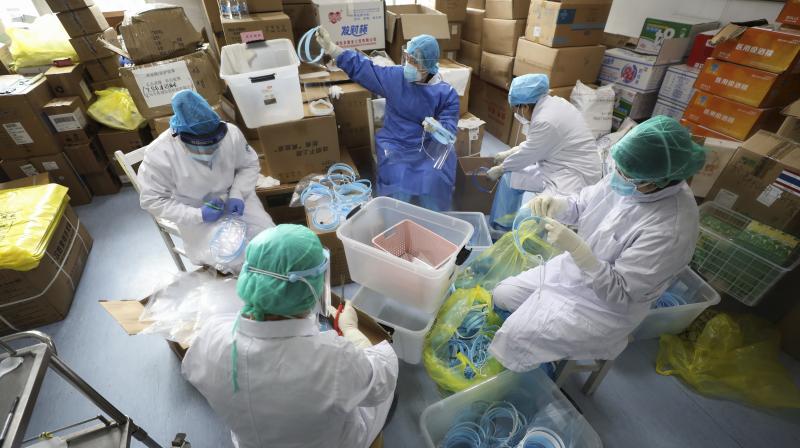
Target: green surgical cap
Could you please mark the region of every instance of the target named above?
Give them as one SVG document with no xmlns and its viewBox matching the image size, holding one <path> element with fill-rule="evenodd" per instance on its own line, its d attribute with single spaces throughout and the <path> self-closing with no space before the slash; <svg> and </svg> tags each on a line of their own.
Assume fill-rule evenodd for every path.
<svg viewBox="0 0 800 448">
<path fill-rule="evenodd" d="M 255 320 L 263 320 L 265 315 L 296 316 L 306 313 L 314 307 L 317 299 L 304 281 L 291 282 L 248 270 L 249 267 L 284 275 L 317 267 L 325 261 L 323 247 L 318 237 L 307 227 L 290 224 L 283 224 L 259 233 L 247 246 L 245 262 L 237 282 L 237 294 L 246 303 L 241 314 L 251 314 Z M 323 292 L 325 273 L 305 278 L 320 296 Z"/>
<path fill-rule="evenodd" d="M 620 171 L 631 180 L 653 183 L 662 188 L 671 182 L 687 179 L 702 169 L 705 163 L 706 151 L 692 140 L 689 131 L 671 117 L 660 115 L 649 119 L 637 126 L 616 143 L 611 151 L 611 155 Z"/>
</svg>

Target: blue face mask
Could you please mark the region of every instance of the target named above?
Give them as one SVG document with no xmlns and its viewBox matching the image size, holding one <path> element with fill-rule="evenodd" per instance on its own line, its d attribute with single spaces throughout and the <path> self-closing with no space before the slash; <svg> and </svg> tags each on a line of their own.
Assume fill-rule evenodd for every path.
<svg viewBox="0 0 800 448">
<path fill-rule="evenodd" d="M 217 153 L 217 149 L 218 149 L 220 145 L 219 143 L 208 146 L 192 145 L 193 144 L 183 143 L 187 148 L 187 152 L 189 156 L 198 161 L 205 163 L 211 163 L 214 159 Z"/>
<path fill-rule="evenodd" d="M 403 74 L 405 79 L 409 82 L 417 82 L 421 79 L 421 75 L 417 69 L 410 64 L 406 63 L 403 67 Z"/>
<path fill-rule="evenodd" d="M 621 196 L 632 196 L 637 194 L 638 192 L 636 184 L 624 178 L 615 170 L 612 174 L 610 185 L 612 189 L 616 193 Z"/>
</svg>

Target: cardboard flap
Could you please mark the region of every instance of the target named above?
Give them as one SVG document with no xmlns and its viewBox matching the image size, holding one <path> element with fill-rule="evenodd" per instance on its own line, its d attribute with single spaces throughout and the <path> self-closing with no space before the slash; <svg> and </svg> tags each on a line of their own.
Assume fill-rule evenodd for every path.
<svg viewBox="0 0 800 448">
<path fill-rule="evenodd" d="M 139 317 L 142 313 L 144 309 L 144 302 L 136 300 L 121 300 L 117 301 L 99 300 L 100 304 L 122 328 L 128 335 L 135 335 L 149 326 L 151 322 L 146 322 L 139 321 Z"/>
<path fill-rule="evenodd" d="M 401 28 L 403 35 L 399 38 L 406 40 L 421 34 L 428 34 L 438 39 L 449 39 L 450 35 L 447 16 L 435 10 L 419 5 L 399 5 L 387 7 L 387 39 L 392 43 L 395 32 L 397 20 L 401 20 Z"/>
<path fill-rule="evenodd" d="M 767 157 L 780 162 L 794 169 L 800 170 L 800 145 L 791 140 L 783 138 L 775 134 L 766 131 L 760 130 L 741 145 L 742 148 L 753 153 Z"/>
<path fill-rule="evenodd" d="M 130 55 L 125 51 L 121 48 L 108 41 L 103 37 L 101 36 L 96 39 L 103 47 L 113 52 L 118 55 L 122 56 L 130 60 Z"/>
<path fill-rule="evenodd" d="M 747 30 L 747 27 L 733 24 L 734 23 L 730 23 L 722 28 L 712 37 L 710 41 L 712 45 L 716 45 L 725 41 L 738 38 L 740 36 Z"/>
<path fill-rule="evenodd" d="M 781 112 L 783 115 L 795 117 L 800 119 L 800 100 L 797 100 L 784 108 Z"/>
<path fill-rule="evenodd" d="M 43 172 L 45 173 L 40 173 L 34 176 L 27 177 L 2 183 L 0 183 L 0 190 L 5 190 L 33 186 L 49 184 L 50 182 L 48 172 Z"/>
<path fill-rule="evenodd" d="M 386 29 L 386 39 L 388 43 L 392 43 L 394 39 L 396 24 L 399 19 L 399 15 L 392 11 L 393 6 L 388 6 L 386 9 L 385 27 Z"/>
</svg>

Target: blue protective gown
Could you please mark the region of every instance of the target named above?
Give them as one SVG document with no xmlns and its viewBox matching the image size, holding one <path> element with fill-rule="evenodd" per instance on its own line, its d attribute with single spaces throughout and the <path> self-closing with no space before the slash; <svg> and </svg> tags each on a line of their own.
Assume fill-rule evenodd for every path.
<svg viewBox="0 0 800 448">
<path fill-rule="evenodd" d="M 433 162 L 424 151 L 420 151 L 424 130 L 421 122 L 427 117 L 433 117 L 455 136 L 459 117 L 459 99 L 455 90 L 436 76 L 428 83 L 411 83 L 405 80 L 402 66 L 383 67 L 374 65 L 367 57 L 353 50 L 345 50 L 336 60 L 338 66 L 353 80 L 372 92 L 386 98 L 386 109 L 384 119 L 384 127 L 377 132 L 376 141 L 378 165 L 377 184 L 378 194 L 408 201 L 414 199 L 421 205 L 431 209 L 443 211 L 451 209 L 457 159 L 455 152 L 450 153 L 441 169 L 433 168 Z"/>
</svg>

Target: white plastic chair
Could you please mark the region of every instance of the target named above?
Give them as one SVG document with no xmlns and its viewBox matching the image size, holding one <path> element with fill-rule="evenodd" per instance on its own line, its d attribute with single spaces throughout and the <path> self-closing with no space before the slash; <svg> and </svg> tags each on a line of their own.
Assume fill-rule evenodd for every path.
<svg viewBox="0 0 800 448">
<path fill-rule="evenodd" d="M 181 257 L 186 255 L 184 250 L 176 246 L 172 238 L 174 236 L 180 238 L 180 232 L 175 224 L 168 220 L 152 217 L 164 242 L 167 247 L 174 262 L 179 270 L 186 272 L 187 270 Z M 123 170 L 138 193 L 141 193 L 136 172 L 133 166 L 141 162 L 144 157 L 146 147 L 143 147 L 127 153 L 117 150 L 114 154 L 115 158 Z"/>
</svg>

